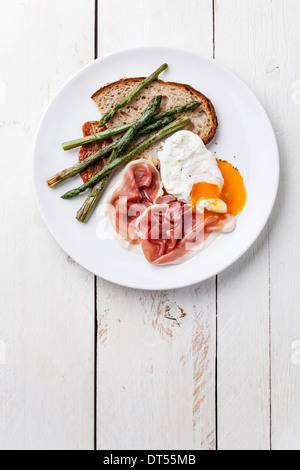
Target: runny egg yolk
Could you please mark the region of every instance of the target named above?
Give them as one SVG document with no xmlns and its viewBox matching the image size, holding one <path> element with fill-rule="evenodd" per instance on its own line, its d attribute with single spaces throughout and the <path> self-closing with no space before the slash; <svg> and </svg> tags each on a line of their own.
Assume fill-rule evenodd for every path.
<svg viewBox="0 0 300 470">
<path fill-rule="evenodd" d="M 219 198 L 227 205 L 227 213 L 234 216 L 241 212 L 245 205 L 247 197 L 243 179 L 239 171 L 232 166 L 229 162 L 225 161 L 217 160 L 218 166 L 224 178 L 224 184 L 222 188 L 217 185 L 204 182 L 201 182 L 194 185 L 190 194 L 193 208 L 195 208 L 200 201 L 208 199 L 212 200 L 216 199 L 216 205 Z"/>
</svg>

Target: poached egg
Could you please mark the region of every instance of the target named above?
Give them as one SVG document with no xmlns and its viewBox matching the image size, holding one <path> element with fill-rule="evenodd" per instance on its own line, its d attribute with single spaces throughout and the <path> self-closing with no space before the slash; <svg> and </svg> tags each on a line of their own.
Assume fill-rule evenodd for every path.
<svg viewBox="0 0 300 470">
<path fill-rule="evenodd" d="M 223 214 L 227 213 L 233 216 L 237 215 L 244 207 L 246 200 L 246 192 L 241 174 L 229 163 L 225 161 L 217 160 L 212 153 L 208 150 L 200 137 L 191 131 L 183 130 L 175 133 L 164 142 L 163 148 L 158 154 L 160 162 L 160 168 L 163 185 L 168 194 L 173 196 L 180 201 L 190 204 L 196 210 L 201 212 L 208 211 Z"/>
</svg>

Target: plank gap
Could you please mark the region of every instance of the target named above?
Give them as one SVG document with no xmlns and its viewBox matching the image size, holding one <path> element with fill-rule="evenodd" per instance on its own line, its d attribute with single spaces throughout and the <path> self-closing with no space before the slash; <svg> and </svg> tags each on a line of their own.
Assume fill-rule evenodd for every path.
<svg viewBox="0 0 300 470">
<path fill-rule="evenodd" d="M 94 59 L 96 60 L 98 57 L 98 0 L 95 0 L 94 10 L 95 10 L 94 30 Z"/>
<path fill-rule="evenodd" d="M 215 44 L 215 36 L 216 38 L 215 31 L 216 33 L 215 24 L 215 19 L 216 7 L 215 0 L 212 0 L 212 7 L 213 23 L 213 57 L 215 60 L 215 49 L 216 51 Z"/>
<path fill-rule="evenodd" d="M 215 290 L 216 324 L 216 333 L 215 331 L 216 339 L 215 362 L 215 444 L 216 452 L 218 449 L 218 277 L 216 274 L 215 283 Z M 212 6 L 213 28 L 213 57 L 215 60 L 216 44 L 215 40 L 216 38 L 216 30 L 215 17 L 216 9 L 215 0 L 212 0 Z"/>
<path fill-rule="evenodd" d="M 98 341 L 97 342 L 98 334 L 98 321 L 97 298 L 97 276 L 94 276 L 94 450 L 97 450 L 97 359 L 98 353 L 97 349 Z M 95 0 L 94 7 L 95 16 L 94 23 L 94 59 L 96 60 L 98 57 L 98 0 Z"/>
<path fill-rule="evenodd" d="M 97 276 L 94 276 L 94 450 L 97 450 L 97 345 L 98 331 L 97 296 Z"/>
<path fill-rule="evenodd" d="M 215 362 L 215 446 L 217 451 L 218 449 L 218 276 L 216 276 L 215 280 L 216 312 L 216 343 Z"/>
<path fill-rule="evenodd" d="M 268 221 L 267 243 L 268 249 L 268 258 L 269 290 L 269 402 L 270 424 L 270 450 L 272 450 L 272 351 L 271 320 L 271 268 L 270 237 L 270 222 Z"/>
</svg>

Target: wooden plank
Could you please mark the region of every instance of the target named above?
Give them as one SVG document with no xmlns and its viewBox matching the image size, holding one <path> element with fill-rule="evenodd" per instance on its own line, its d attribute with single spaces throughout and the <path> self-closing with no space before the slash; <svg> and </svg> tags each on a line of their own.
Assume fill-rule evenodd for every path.
<svg viewBox="0 0 300 470">
<path fill-rule="evenodd" d="M 269 357 L 269 274 L 268 229 L 266 229 L 259 239 L 241 260 L 218 277 L 218 439 L 219 449 L 234 450 L 244 449 L 257 450 L 269 449 L 270 445 Z M 215 5 L 215 57 L 229 67 L 245 80 L 267 107 L 270 100 L 266 98 L 268 88 L 271 79 L 267 74 L 267 70 L 274 57 L 270 36 L 272 28 L 270 21 L 270 0 L 216 0 Z"/>
<path fill-rule="evenodd" d="M 11 0 L 1 3 L 0 30 L 0 41 L 2 45 L 2 61 L 5 65 L 0 72 L 1 93 L 0 102 L 0 137 L 2 148 L 2 168 L 6 181 L 1 186 L 2 199 L 1 214 L 1 262 L 0 285 L 1 308 L 0 317 L 0 340 L 6 354 L 0 365 L 0 449 L 93 449 L 94 424 L 93 374 L 94 298 L 93 291 L 94 277 L 78 266 L 63 252 L 49 234 L 40 216 L 34 199 L 31 178 L 32 146 L 42 113 L 55 92 L 74 72 L 93 59 L 94 0 L 64 0 L 23 1 Z"/>
<path fill-rule="evenodd" d="M 299 247 L 300 223 L 297 216 L 300 196 L 300 190 L 297 180 L 299 160 L 300 95 L 299 90 L 300 66 L 299 48 L 300 34 L 299 28 L 300 16 L 300 3 L 296 0 L 285 2 L 275 0 L 269 4 L 268 15 L 269 19 L 265 42 L 269 60 L 264 62 L 264 92 L 266 96 L 267 108 L 275 128 L 281 156 L 281 175 L 279 191 L 276 207 L 270 222 L 270 284 L 271 332 L 272 408 L 272 449 L 277 450 L 298 450 L 300 446 L 300 366 L 297 360 L 297 346 L 299 351 L 300 329 L 300 319 L 299 315 L 300 295 L 299 289 L 300 269 L 298 251 Z"/>
<path fill-rule="evenodd" d="M 214 282 L 210 281 L 198 287 L 175 291 L 156 293 L 130 290 L 99 281 L 98 298 L 99 323 L 98 364 L 98 448 L 105 449 L 177 449 L 214 448 L 214 364 L 215 340 L 214 317 Z"/>
<path fill-rule="evenodd" d="M 99 331 L 98 340 L 97 431 L 98 449 L 214 449 L 215 442 L 215 279 L 198 286 L 177 291 L 161 292 L 156 293 L 120 288 L 98 279 L 98 313 Z M 99 53 L 104 54 L 117 49 L 142 45 L 170 45 L 190 48 L 212 57 L 213 46 L 212 35 L 213 29 L 211 0 L 189 1 L 189 8 L 180 0 L 141 2 L 137 0 L 114 0 L 107 2 L 99 0 Z"/>
</svg>

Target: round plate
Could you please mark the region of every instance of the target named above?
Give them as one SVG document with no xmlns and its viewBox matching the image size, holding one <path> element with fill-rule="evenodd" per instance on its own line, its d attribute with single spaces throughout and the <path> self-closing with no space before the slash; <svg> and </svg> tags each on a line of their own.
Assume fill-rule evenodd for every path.
<svg viewBox="0 0 300 470">
<path fill-rule="evenodd" d="M 263 108 L 253 93 L 235 74 L 217 62 L 191 52 L 169 48 L 148 47 L 126 50 L 111 54 L 95 61 L 76 74 L 59 92 L 48 108 L 39 128 L 34 151 L 34 184 L 39 207 L 48 228 L 61 247 L 77 262 L 93 273 L 105 279 L 124 286 L 153 290 L 178 288 L 194 284 L 212 277 L 236 261 L 252 244 L 261 232 L 269 217 L 276 197 L 279 177 L 279 160 L 277 144 L 271 124 Z M 246 205 L 238 220 L 234 233 L 220 235 L 207 249 L 181 265 L 156 266 L 148 264 L 144 256 L 126 250 L 115 239 L 101 239 L 102 210 L 100 205 L 87 224 L 81 224 L 75 218 L 76 213 L 86 197 L 85 193 L 71 200 L 64 200 L 60 198 L 63 193 L 80 184 L 81 179 L 77 177 L 54 189 L 47 187 L 46 179 L 58 171 L 75 163 L 78 158 L 78 148 L 65 153 L 61 147 L 61 142 L 80 137 L 82 124 L 86 121 L 100 119 L 97 109 L 90 96 L 102 86 L 123 77 L 147 76 L 165 61 L 170 67 L 160 76 L 164 80 L 189 84 L 206 95 L 214 104 L 219 122 L 219 129 L 216 137 L 209 147 L 219 158 L 227 160 L 240 170 L 244 178 L 248 197 Z"/>
</svg>

